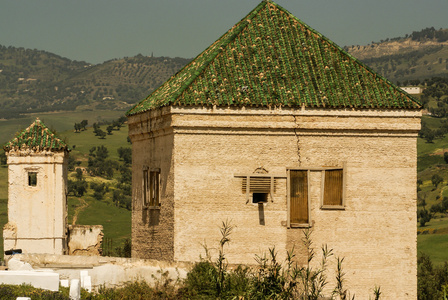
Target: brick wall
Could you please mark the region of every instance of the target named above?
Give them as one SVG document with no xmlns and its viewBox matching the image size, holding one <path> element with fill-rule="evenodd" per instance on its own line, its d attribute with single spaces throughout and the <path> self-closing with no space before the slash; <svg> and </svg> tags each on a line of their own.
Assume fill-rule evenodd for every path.
<svg viewBox="0 0 448 300">
<path fill-rule="evenodd" d="M 172 245 L 172 253 L 162 259 L 180 261 L 196 261 L 205 254 L 204 244 L 212 255 L 216 255 L 220 237 L 219 228 L 222 222 L 228 220 L 234 227 L 230 243 L 225 251 L 230 263 L 255 264 L 255 254 L 261 255 L 274 246 L 281 258 L 294 246 L 298 257 L 303 258 L 304 250 L 301 243 L 302 228 L 286 228 L 287 213 L 286 178 L 277 179 L 277 188 L 272 200 L 262 206 L 247 203 L 237 174 L 251 174 L 260 166 L 272 174 L 286 175 L 287 168 L 302 167 L 346 167 L 346 187 L 345 210 L 321 210 L 321 171 L 310 171 L 310 215 L 313 231 L 312 238 L 317 252 L 323 243 L 334 249 L 336 256 L 345 257 L 344 266 L 348 288 L 361 298 L 367 298 L 375 286 L 380 286 L 387 299 L 416 299 L 416 138 L 420 125 L 420 111 L 384 111 L 261 109 L 215 109 L 170 107 L 158 111 L 130 117 L 131 138 L 137 117 L 143 123 L 164 124 L 162 132 L 169 133 L 169 142 L 149 137 L 133 138 L 134 158 L 134 198 L 138 198 L 138 171 L 135 165 L 149 159 L 160 160 L 173 173 L 164 180 L 173 179 L 171 193 L 164 196 L 172 206 L 160 209 L 175 219 L 167 219 L 166 229 L 156 241 Z M 150 249 L 150 231 L 138 222 L 138 211 L 133 211 L 133 246 L 137 249 Z M 134 250 L 133 255 L 145 252 Z"/>
</svg>

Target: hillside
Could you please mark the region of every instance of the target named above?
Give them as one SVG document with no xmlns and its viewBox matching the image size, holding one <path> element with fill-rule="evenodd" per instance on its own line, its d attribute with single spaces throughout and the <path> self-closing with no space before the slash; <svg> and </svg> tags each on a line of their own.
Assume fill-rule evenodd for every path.
<svg viewBox="0 0 448 300">
<path fill-rule="evenodd" d="M 428 28 L 418 32 L 414 32 L 409 36 L 383 40 L 379 42 L 372 42 L 371 44 L 362 46 L 357 45 L 347 46 L 344 49 L 379 73 L 395 83 L 418 79 L 419 80 L 437 76 L 444 76 L 448 75 L 448 29 L 435 30 L 434 28 Z"/>
<path fill-rule="evenodd" d="M 161 57 L 148 57 L 140 55 L 107 61 L 101 64 L 93 65 L 83 62 L 73 61 L 48 52 L 21 48 L 5 47 L 0 45 L 0 118 L 16 118 L 20 113 L 33 112 L 88 110 L 125 110 L 138 101 L 145 97 L 185 65 L 190 59 Z"/>
<path fill-rule="evenodd" d="M 84 62 L 74 61 L 46 51 L 0 46 L 0 118 L 15 118 L 28 112 L 81 111 L 112 110 L 124 111 L 145 97 L 188 63 L 191 59 L 162 57 L 151 57 L 140 55 L 111 60 L 95 65 Z M 363 46 L 346 46 L 344 49 L 390 80 L 401 85 L 411 80 L 422 80 L 436 76 L 445 77 L 448 73 L 448 29 L 427 28 L 403 37 L 388 39 Z"/>
</svg>

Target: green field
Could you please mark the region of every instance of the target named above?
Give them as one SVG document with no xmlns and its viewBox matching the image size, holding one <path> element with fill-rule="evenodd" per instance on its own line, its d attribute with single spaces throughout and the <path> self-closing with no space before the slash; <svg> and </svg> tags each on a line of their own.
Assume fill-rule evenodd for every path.
<svg viewBox="0 0 448 300">
<path fill-rule="evenodd" d="M 74 129 L 74 123 L 78 123 L 85 119 L 88 120 L 89 126 L 95 123 L 113 120 L 118 118 L 124 115 L 125 111 L 75 111 L 71 112 L 49 113 L 28 114 L 21 118 L 16 119 L 0 120 L 0 144 L 2 145 L 14 137 L 16 133 L 28 127 L 37 117 L 44 122 L 44 124 L 52 130 L 58 133 L 68 131 Z"/>
<path fill-rule="evenodd" d="M 417 239 L 418 243 L 418 253 L 423 252 L 429 255 L 435 264 L 441 264 L 448 260 L 448 256 L 447 252 L 448 246 L 448 218 L 439 218 L 433 219 L 427 223 L 425 227 L 418 227 L 419 231 L 427 231 L 427 234 L 419 234 Z"/>
<path fill-rule="evenodd" d="M 418 177 L 423 183 L 420 187 L 419 197 L 425 199 L 427 209 L 429 210 L 432 205 L 440 203 L 443 197 L 448 197 L 448 167 L 443 158 L 443 153 L 448 151 L 448 135 L 443 138 L 436 139 L 431 143 L 426 142 L 424 139 L 418 138 L 417 146 L 418 154 Z M 440 213 L 436 213 L 437 218 L 433 219 L 423 227 L 418 227 L 419 232 L 426 230 L 429 234 L 418 234 L 417 243 L 418 253 L 423 252 L 429 255 L 435 264 L 440 264 L 448 260 L 448 231 L 448 218 Z M 421 119 L 432 129 L 440 128 L 441 119 L 425 116 Z M 443 182 L 436 187 L 432 184 L 431 177 L 436 174 L 443 178 Z M 436 233 L 432 234 L 434 229 L 436 229 Z M 422 205 L 417 208 L 422 210 Z"/>
<path fill-rule="evenodd" d="M 112 190 L 106 194 L 105 199 L 99 201 L 93 198 L 91 190 L 81 198 L 89 205 L 82 210 L 78 216 L 76 224 L 85 225 L 103 225 L 104 231 L 104 238 L 111 240 L 113 248 L 121 245 L 126 238 L 131 238 L 131 212 L 125 209 L 116 207 L 111 201 L 112 195 Z M 118 160 L 117 148 L 122 147 L 132 147 L 127 141 L 128 131 L 126 124 L 119 131 L 114 130 L 112 135 L 107 135 L 105 139 L 100 139 L 94 135 L 92 128 L 88 127 L 86 131 L 76 133 L 70 130 L 61 133 L 60 135 L 65 138 L 72 149 L 71 154 L 78 160 L 82 162 L 82 166 L 87 167 L 87 162 L 89 149 L 95 146 L 104 145 L 109 151 L 109 156 L 111 159 Z M 82 205 L 78 198 L 70 196 L 68 200 L 69 207 L 68 209 L 69 223 L 71 224 L 74 211 L 76 207 Z M 115 181 L 119 173 L 115 172 L 114 179 L 107 179 L 96 177 L 86 177 L 87 182 L 95 181 L 100 182 L 104 182 L 112 185 Z M 70 173 L 69 178 L 73 177 L 75 173 Z M 102 126 L 104 131 L 106 126 Z"/>
</svg>

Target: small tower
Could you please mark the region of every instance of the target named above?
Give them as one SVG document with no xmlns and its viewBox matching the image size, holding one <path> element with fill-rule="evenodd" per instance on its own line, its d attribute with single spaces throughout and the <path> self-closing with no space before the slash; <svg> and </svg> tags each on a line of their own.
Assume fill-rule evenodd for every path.
<svg viewBox="0 0 448 300">
<path fill-rule="evenodd" d="M 32 124 L 3 147 L 7 155 L 8 171 L 8 222 L 4 227 L 3 233 L 5 250 L 12 249 L 22 249 L 22 253 L 40 253 L 65 254 L 67 246 L 66 221 L 67 210 L 66 201 L 68 146 L 45 126 L 40 120 L 36 119 Z"/>
</svg>

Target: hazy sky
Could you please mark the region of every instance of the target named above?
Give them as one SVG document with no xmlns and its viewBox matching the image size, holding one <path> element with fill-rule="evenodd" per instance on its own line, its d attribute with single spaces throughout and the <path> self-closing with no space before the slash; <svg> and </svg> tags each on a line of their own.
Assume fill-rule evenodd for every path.
<svg viewBox="0 0 448 300">
<path fill-rule="evenodd" d="M 139 54 L 188 58 L 196 56 L 254 8 L 261 0 L 87 0 L 0 0 L 0 45 L 22 47 L 48 51 L 75 60 L 82 60 L 92 63 L 100 63 L 106 60 Z M 405 35 L 427 27 L 448 28 L 448 0 L 279 0 L 275 1 L 297 17 L 341 46 L 350 45 L 364 45 L 373 41 Z"/>
</svg>

